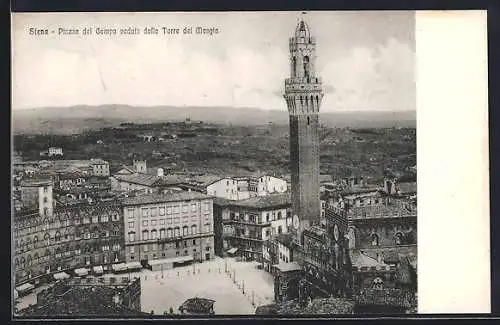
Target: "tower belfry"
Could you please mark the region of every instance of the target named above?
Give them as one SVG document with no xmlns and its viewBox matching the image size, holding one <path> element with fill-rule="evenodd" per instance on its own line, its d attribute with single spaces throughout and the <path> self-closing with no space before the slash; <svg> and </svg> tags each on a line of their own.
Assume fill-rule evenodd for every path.
<svg viewBox="0 0 500 325">
<path fill-rule="evenodd" d="M 316 74 L 315 66 L 316 60 L 316 39 L 312 35 L 303 15 L 297 24 L 294 35 L 289 40 L 290 64 L 290 77 L 285 80 L 285 91 L 284 96 L 289 111 L 291 175 L 292 187 L 292 214 L 297 215 L 300 222 L 298 233 L 300 239 L 303 230 L 312 225 L 319 225 L 320 220 L 319 147 L 319 136 L 318 132 L 319 122 L 319 110 L 323 96 L 322 81 Z"/>
</svg>

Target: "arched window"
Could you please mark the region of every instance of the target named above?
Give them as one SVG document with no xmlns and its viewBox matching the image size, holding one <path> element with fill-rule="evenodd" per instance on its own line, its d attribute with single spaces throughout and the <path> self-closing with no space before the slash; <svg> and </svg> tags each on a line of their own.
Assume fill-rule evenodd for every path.
<svg viewBox="0 0 500 325">
<path fill-rule="evenodd" d="M 61 248 L 59 247 L 57 247 L 55 251 L 55 257 L 58 258 L 62 257 L 62 255 Z"/>
<path fill-rule="evenodd" d="M 34 255 L 33 259 L 35 263 L 38 263 L 39 257 L 38 253 L 36 252 Z"/>
<path fill-rule="evenodd" d="M 26 268 L 25 267 L 25 259 L 23 256 L 20 261 L 21 270 L 22 269 Z"/>
<path fill-rule="evenodd" d="M 304 77 L 308 79 L 310 78 L 310 65 L 309 58 L 308 56 L 304 56 L 303 60 L 304 72 Z"/>
<path fill-rule="evenodd" d="M 167 231 L 166 236 L 168 237 L 166 238 L 170 238 L 174 235 L 173 234 L 172 228 L 168 228 Z"/>
<path fill-rule="evenodd" d="M 64 240 L 68 240 L 69 238 L 69 233 L 67 229 L 64 231 Z"/>
<path fill-rule="evenodd" d="M 281 234 L 282 232 L 282 226 L 280 226 L 282 225 L 278 226 L 278 234 Z"/>
<path fill-rule="evenodd" d="M 163 228 L 161 229 L 160 230 L 160 239 L 164 239 L 165 237 L 165 229 Z"/>
<path fill-rule="evenodd" d="M 57 231 L 55 235 L 55 242 L 57 242 L 61 241 L 61 235 L 59 231 Z"/>
<path fill-rule="evenodd" d="M 45 245 L 48 246 L 50 245 L 50 234 L 48 233 L 47 232 L 44 236 Z"/>
<path fill-rule="evenodd" d="M 48 218 L 47 217 L 44 221 L 43 226 L 43 230 L 48 230 L 50 227 L 50 222 Z"/>
<path fill-rule="evenodd" d="M 379 239 L 378 235 L 374 234 L 373 233 L 371 242 L 372 246 L 378 246 L 379 244 Z"/>
<path fill-rule="evenodd" d="M 191 234 L 193 235 L 197 234 L 197 227 L 196 225 L 192 225 L 191 228 Z"/>
<path fill-rule="evenodd" d="M 75 255 L 80 255 L 81 253 L 80 245 L 77 244 L 75 247 Z"/>
<path fill-rule="evenodd" d="M 174 230 L 174 236 L 179 237 L 180 235 L 180 227 L 175 227 Z"/>
<path fill-rule="evenodd" d="M 151 233 L 151 238 L 152 240 L 156 240 L 157 238 L 157 230 L 152 230 Z"/>
<path fill-rule="evenodd" d="M 296 66 L 297 62 L 296 57 L 293 57 L 292 60 L 292 68 L 291 75 L 292 73 L 292 78 L 296 77 Z"/>
<path fill-rule="evenodd" d="M 48 248 L 45 252 L 45 256 L 46 258 L 50 258 L 51 254 L 50 250 Z"/>
<path fill-rule="evenodd" d="M 131 231 L 133 232 L 129 232 L 128 234 L 129 238 L 129 242 L 134 242 L 135 240 L 135 232 Z"/>
<path fill-rule="evenodd" d="M 395 244 L 398 245 L 402 245 L 403 243 L 403 237 L 402 233 L 399 233 L 399 232 L 395 234 Z"/>
<path fill-rule="evenodd" d="M 188 234 L 188 229 L 189 231 L 188 226 L 183 226 L 183 236 L 187 236 Z"/>
<path fill-rule="evenodd" d="M 278 220 L 281 220 L 282 218 L 282 212 L 280 211 L 279 210 L 277 214 Z"/>
<path fill-rule="evenodd" d="M 90 232 L 88 228 L 85 228 L 84 231 L 84 239 L 90 239 L 91 237 L 91 236 Z"/>
<path fill-rule="evenodd" d="M 142 240 L 149 240 L 149 232 L 146 230 L 145 229 L 142 233 Z"/>
<path fill-rule="evenodd" d="M 30 266 L 32 264 L 32 260 L 31 255 L 28 255 L 27 258 L 27 266 Z"/>
</svg>

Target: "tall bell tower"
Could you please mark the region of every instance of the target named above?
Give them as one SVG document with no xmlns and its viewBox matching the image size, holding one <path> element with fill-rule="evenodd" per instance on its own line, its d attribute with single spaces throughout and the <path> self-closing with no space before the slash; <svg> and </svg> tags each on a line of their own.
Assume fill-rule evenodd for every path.
<svg viewBox="0 0 500 325">
<path fill-rule="evenodd" d="M 292 189 L 292 214 L 298 216 L 300 224 L 297 230 L 301 243 L 302 231 L 313 225 L 319 225 L 320 221 L 319 146 L 319 136 L 318 132 L 319 122 L 319 110 L 323 96 L 322 81 L 316 75 L 315 67 L 316 55 L 316 39 L 311 35 L 309 27 L 302 16 L 295 30 L 294 36 L 289 39 L 290 63 L 290 77 L 285 80 L 285 91 L 284 96 L 289 110 L 291 175 Z"/>
</svg>

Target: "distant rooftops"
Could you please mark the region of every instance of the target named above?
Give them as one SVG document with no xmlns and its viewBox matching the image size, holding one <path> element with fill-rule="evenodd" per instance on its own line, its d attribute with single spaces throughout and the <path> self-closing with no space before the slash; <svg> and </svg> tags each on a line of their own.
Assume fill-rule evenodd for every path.
<svg viewBox="0 0 500 325">
<path fill-rule="evenodd" d="M 120 181 L 124 181 L 130 183 L 146 186 L 149 186 L 160 185 L 161 178 L 157 176 L 152 175 L 135 173 L 135 174 L 114 175 L 115 178 Z"/>
<path fill-rule="evenodd" d="M 158 194 L 148 195 L 133 197 L 124 198 L 121 202 L 125 205 L 138 205 L 159 203 L 170 202 L 182 201 L 197 200 L 208 199 L 212 197 L 198 192 L 192 191 L 190 192 L 182 191 L 179 192 L 175 192 L 164 194 Z"/>
<path fill-rule="evenodd" d="M 350 219 L 363 219 L 380 218 L 403 217 L 415 217 L 417 213 L 415 206 L 409 204 L 405 207 L 404 205 L 372 205 L 361 207 L 352 207 L 348 212 Z"/>
</svg>

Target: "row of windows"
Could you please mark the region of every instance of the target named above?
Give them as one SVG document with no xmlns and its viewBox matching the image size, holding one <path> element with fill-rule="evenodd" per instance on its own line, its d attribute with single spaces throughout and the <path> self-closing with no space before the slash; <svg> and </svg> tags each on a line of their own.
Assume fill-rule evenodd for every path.
<svg viewBox="0 0 500 325">
<path fill-rule="evenodd" d="M 181 236 L 181 227 L 176 227 L 174 228 L 160 229 L 159 232 L 155 229 L 151 230 L 152 231 L 144 230 L 142 232 L 142 240 L 152 240 L 168 238 L 177 237 Z M 186 226 L 182 227 L 182 236 L 194 235 L 198 234 L 198 230 L 196 225 L 192 225 L 191 227 Z M 136 235 L 134 231 L 130 231 L 128 234 L 128 238 L 129 242 L 134 242 L 136 239 L 135 235 Z M 210 229 L 210 224 L 205 224 L 206 229 Z"/>
<path fill-rule="evenodd" d="M 19 223 L 15 224 L 20 228 L 28 227 L 29 232 L 34 232 L 42 230 L 47 230 L 56 228 L 66 227 L 72 225 L 86 224 L 95 223 L 105 223 L 111 221 L 115 222 L 120 220 L 119 214 L 114 212 L 111 216 L 107 215 L 103 215 L 99 216 L 95 215 L 91 217 L 83 217 L 80 221 L 80 218 L 76 218 L 72 220 L 68 219 L 61 220 L 57 219 L 53 220 L 47 219 L 49 218 L 44 219 L 42 223 L 29 227 L 28 224 Z"/>
<path fill-rule="evenodd" d="M 152 217 L 169 215 L 174 214 L 179 214 L 182 208 L 182 213 L 197 212 L 198 203 L 192 203 L 189 205 L 186 204 L 181 206 L 177 205 L 174 206 L 146 207 L 141 208 L 141 217 Z M 127 210 L 128 218 L 134 218 L 135 208 L 128 208 Z M 204 211 L 206 212 L 210 211 L 210 202 L 204 202 Z"/>
<path fill-rule="evenodd" d="M 51 250 L 46 250 L 44 255 L 40 257 L 38 253 L 34 254 L 32 259 L 31 254 L 26 257 L 16 258 L 15 261 L 15 267 L 19 266 L 30 265 L 34 262 L 36 263 L 40 260 L 46 260 L 52 256 Z M 111 246 L 109 245 L 103 245 L 99 247 L 95 246 L 91 247 L 86 245 L 83 250 L 83 254 L 88 254 L 102 252 L 107 252 L 111 250 L 115 252 L 121 250 L 121 245 L 117 243 Z M 62 249 L 56 249 L 54 254 L 53 254 L 55 258 L 67 257 L 73 254 L 78 255 L 82 254 L 82 249 L 78 245 L 73 249 L 68 249 L 63 251 Z"/>
<path fill-rule="evenodd" d="M 155 243 L 147 245 L 142 245 L 141 247 L 143 252 L 154 251 L 155 251 L 159 250 L 159 246 Z M 186 241 L 184 241 L 184 245 L 182 246 L 179 241 L 175 243 L 175 248 L 178 249 L 183 248 L 187 248 L 188 246 Z M 134 246 L 130 246 L 129 249 L 129 254 L 134 254 L 136 251 L 136 247 Z M 211 250 L 211 246 L 206 246 L 205 248 L 206 252 Z M 174 248 L 173 247 L 161 246 L 162 250 L 170 248 Z M 193 242 L 193 246 L 196 245 L 196 241 L 194 239 Z M 194 247 L 193 252 L 195 252 L 198 250 Z"/>
<path fill-rule="evenodd" d="M 101 232 L 95 231 L 91 232 L 87 229 L 82 229 L 81 231 L 74 234 L 70 234 L 66 231 L 63 236 L 59 231 L 52 237 L 47 232 L 43 238 L 43 244 L 49 245 L 60 242 L 64 240 L 69 240 L 82 238 L 86 239 L 95 238 L 115 236 L 120 236 L 120 233 L 118 229 L 111 231 L 106 230 Z M 16 248 L 24 248 L 31 245 L 32 243 L 34 248 L 38 247 L 40 242 L 38 236 L 35 235 L 32 242 L 29 238 L 26 240 L 22 239 L 16 242 Z"/>
<path fill-rule="evenodd" d="M 402 245 L 403 243 L 403 237 L 402 233 L 396 233 L 394 237 L 394 243 L 397 245 Z M 379 236 L 376 234 L 372 234 L 371 241 L 371 245 L 374 246 L 379 246 Z"/>
<path fill-rule="evenodd" d="M 144 220 L 142 222 L 142 226 L 144 227 L 151 226 L 155 227 L 158 223 L 160 225 L 171 224 L 180 224 L 181 222 L 181 218 L 179 217 L 173 217 L 175 218 L 160 219 Z M 183 224 L 184 223 L 189 223 L 189 220 L 196 222 L 200 219 L 196 216 L 192 216 L 190 219 L 188 216 L 184 216 L 182 219 Z M 128 224 L 129 229 L 134 229 L 135 227 L 135 221 L 129 221 Z M 206 221 L 209 221 L 209 218 L 205 218 Z"/>
</svg>

